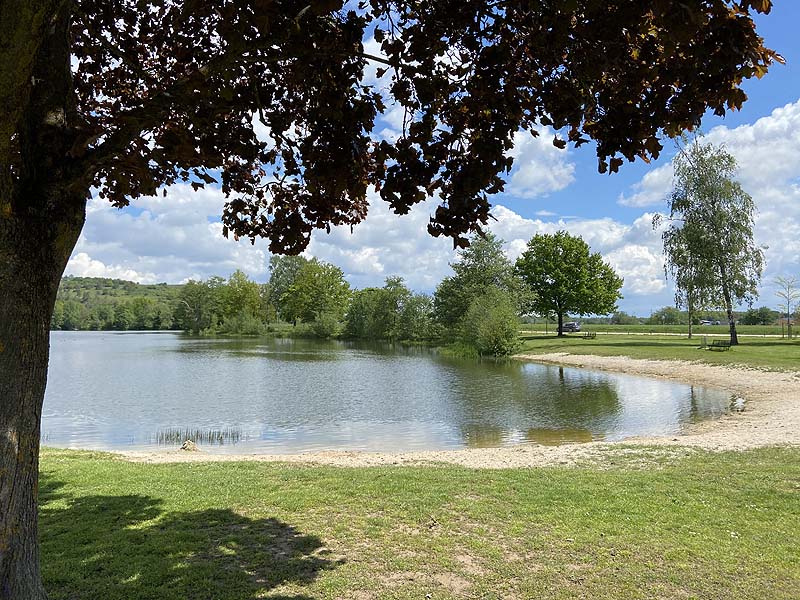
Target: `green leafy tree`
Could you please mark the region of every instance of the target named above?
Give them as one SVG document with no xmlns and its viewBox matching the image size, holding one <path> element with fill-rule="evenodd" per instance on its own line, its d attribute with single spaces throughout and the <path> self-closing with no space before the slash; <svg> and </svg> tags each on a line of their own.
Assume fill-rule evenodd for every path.
<svg viewBox="0 0 800 600">
<path fill-rule="evenodd" d="M 316 315 L 311 327 L 311 329 L 316 337 L 329 338 L 337 336 L 341 330 L 341 315 L 338 311 L 326 309 Z"/>
<path fill-rule="evenodd" d="M 92 329 L 101 330 L 113 329 L 114 319 L 114 314 L 115 308 L 114 304 L 107 302 L 95 305 L 91 309 L 91 315 L 90 319 Z"/>
<path fill-rule="evenodd" d="M 680 11 L 661 1 L 483 2 L 366 1 L 360 3 L 233 0 L 222 2 L 3 0 L 0 4 L 0 284 L 0 430 L 21 443 L 0 446 L 0 502 L 0 589 L 13 598 L 45 599 L 38 567 L 36 501 L 40 420 L 48 360 L 47 335 L 60 278 L 80 234 L 92 190 L 119 207 L 181 180 L 197 187 L 218 182 L 228 199 L 223 212 L 223 232 L 241 238 L 267 238 L 272 252 L 298 254 L 308 245 L 312 230 L 359 223 L 367 214 L 369 185 L 399 214 L 431 195 L 441 201 L 428 225 L 431 234 L 451 236 L 459 246 L 490 219 L 488 196 L 500 191 L 514 160 L 508 153 L 519 130 L 534 132 L 541 122 L 567 134 L 556 146 L 595 140 L 600 171 L 616 171 L 626 158 L 659 156 L 661 135 L 674 136 L 697 123 L 709 109 L 721 114 L 744 103 L 743 80 L 763 75 L 779 55 L 763 46 L 750 12 L 770 12 L 770 0 L 711 0 L 680 3 Z M 396 140 L 375 139 L 376 116 L 397 104 L 410 118 Z M 368 62 L 391 70 L 392 82 L 384 95 L 362 81 Z M 383 55 L 365 54 L 363 40 L 373 32 Z M 253 114 L 270 128 L 269 140 L 260 140 L 254 133 Z"/>
<path fill-rule="evenodd" d="M 528 242 L 527 249 L 516 262 L 516 270 L 531 294 L 530 307 L 538 314 L 554 314 L 558 323 L 558 336 L 562 335 L 564 315 L 568 313 L 580 315 L 593 314 L 606 314 L 616 310 L 616 301 L 621 298 L 620 291 L 623 281 L 603 259 L 599 253 L 591 253 L 587 244 L 580 238 L 563 231 L 552 234 L 537 234 Z"/>
<path fill-rule="evenodd" d="M 675 302 L 677 307 L 686 307 L 688 314 L 687 322 L 689 339 L 693 338 L 693 328 L 698 310 L 706 309 L 714 305 L 714 292 L 716 277 L 716 272 L 713 265 L 705 256 L 697 254 L 695 249 L 703 243 L 702 239 L 706 234 L 702 223 L 688 222 L 679 227 L 669 227 L 662 234 L 665 259 L 665 275 L 673 277 L 675 284 Z M 661 223 L 661 214 L 654 217 L 654 227 Z"/>
<path fill-rule="evenodd" d="M 206 282 L 191 280 L 184 285 L 179 296 L 174 316 L 175 322 L 179 328 L 197 335 L 204 330 L 216 325 L 217 319 L 217 302 L 215 297 L 218 287 L 213 288 Z"/>
<path fill-rule="evenodd" d="M 171 329 L 173 325 L 173 315 L 174 311 L 172 307 L 165 303 L 158 303 L 155 308 L 154 312 L 153 327 L 154 329 L 165 330 Z"/>
<path fill-rule="evenodd" d="M 349 337 L 371 339 L 402 339 L 402 333 L 400 327 L 401 316 L 407 303 L 411 300 L 412 294 L 405 285 L 401 277 L 388 277 L 383 288 L 367 288 L 354 292 L 347 311 L 344 333 Z"/>
<path fill-rule="evenodd" d="M 130 329 L 145 330 L 150 330 L 154 328 L 156 313 L 156 302 L 149 298 L 138 297 L 133 299 L 131 303 L 131 308 L 133 315 L 133 322 Z"/>
<path fill-rule="evenodd" d="M 377 312 L 377 307 L 379 300 L 379 296 L 384 292 L 379 288 L 370 287 L 354 291 L 347 309 L 344 331 L 344 335 L 349 338 L 364 339 L 377 339 L 375 335 L 375 326 L 374 317 Z"/>
<path fill-rule="evenodd" d="M 413 294 L 406 286 L 402 277 L 393 276 L 387 278 L 378 302 L 377 311 L 374 317 L 375 325 L 382 324 L 381 338 L 393 340 L 400 338 L 399 325 L 400 316 L 404 307 Z"/>
<path fill-rule="evenodd" d="M 670 306 L 666 306 L 652 313 L 647 321 L 648 324 L 657 325 L 679 325 L 686 324 L 688 320 L 688 314 L 684 314 L 680 309 Z"/>
<path fill-rule="evenodd" d="M 688 147 L 683 148 L 674 161 L 674 184 L 669 200 L 669 226 L 664 234 L 667 266 L 680 274 L 676 277 L 676 287 L 684 289 L 679 293 L 713 303 L 724 308 L 729 325 L 731 345 L 738 344 L 735 315 L 733 311 L 734 303 L 752 303 L 756 296 L 764 261 L 762 249 L 755 244 L 753 236 L 754 201 L 734 179 L 737 169 L 735 160 L 724 148 L 695 139 Z"/>
<path fill-rule="evenodd" d="M 433 318 L 433 298 L 426 294 L 413 294 L 405 300 L 399 313 L 396 325 L 396 338 L 401 340 L 418 341 L 435 339 L 439 334 L 438 330 Z"/>
<path fill-rule="evenodd" d="M 333 314 L 338 321 L 344 317 L 350 297 L 350 291 L 349 284 L 345 281 L 343 272 L 339 267 L 313 258 L 301 267 L 294 281 L 283 295 L 281 301 L 287 320 L 294 321 L 313 322 L 324 313 L 327 321 Z"/>
<path fill-rule="evenodd" d="M 738 320 L 741 325 L 769 325 L 775 322 L 781 314 L 765 306 L 758 308 L 759 309 L 749 308 Z"/>
<path fill-rule="evenodd" d="M 285 320 L 289 320 L 286 315 L 282 302 L 284 295 L 294 282 L 302 267 L 308 263 L 308 259 L 302 256 L 283 256 L 275 255 L 270 258 L 269 268 L 270 272 L 269 287 L 270 285 L 270 301 L 274 306 L 279 316 Z"/>
<path fill-rule="evenodd" d="M 474 297 L 461 323 L 461 339 L 463 343 L 475 349 L 480 356 L 506 356 L 514 353 L 519 346 L 519 338 L 518 334 L 519 322 L 515 300 L 508 291 L 494 286 L 490 286 Z"/>
<path fill-rule="evenodd" d="M 623 325 L 632 325 L 640 323 L 640 319 L 623 311 L 616 311 L 612 316 L 610 320 L 610 324 Z"/>
<path fill-rule="evenodd" d="M 85 308 L 76 300 L 69 300 L 64 303 L 62 323 L 62 328 L 66 330 L 77 330 L 86 329 L 87 314 Z"/>
<path fill-rule="evenodd" d="M 434 315 L 438 323 L 451 332 L 457 332 L 463 318 L 475 298 L 481 295 L 490 286 L 507 292 L 517 305 L 517 309 L 521 310 L 525 297 L 524 287 L 514 272 L 513 266 L 504 253 L 502 248 L 503 240 L 489 232 L 482 236 L 474 236 L 470 241 L 470 245 L 459 252 L 458 260 L 450 265 L 455 275 L 446 278 L 438 285 L 434 294 Z"/>
<path fill-rule="evenodd" d="M 229 278 L 225 285 L 220 286 L 219 291 L 220 304 L 219 309 L 223 319 L 241 316 L 258 319 L 261 312 L 261 291 L 259 285 L 255 282 L 250 280 L 244 272 L 237 269 Z"/>
<path fill-rule="evenodd" d="M 54 305 L 53 313 L 51 319 L 51 323 L 50 328 L 57 330 L 63 329 L 64 315 L 64 302 L 60 300 L 57 300 Z"/>
<path fill-rule="evenodd" d="M 123 331 L 131 329 L 134 324 L 135 320 L 134 314 L 130 302 L 121 302 L 115 306 L 114 317 L 114 328 Z"/>
<path fill-rule="evenodd" d="M 259 289 L 260 299 L 260 314 L 265 323 L 269 324 L 277 320 L 277 309 L 275 304 L 273 301 L 273 295 L 272 288 L 270 283 L 260 285 Z"/>
</svg>

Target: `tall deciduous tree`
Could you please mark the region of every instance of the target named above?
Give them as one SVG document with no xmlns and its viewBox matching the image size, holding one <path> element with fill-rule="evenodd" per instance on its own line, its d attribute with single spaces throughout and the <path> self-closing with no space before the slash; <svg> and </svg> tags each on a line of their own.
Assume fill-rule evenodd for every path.
<svg viewBox="0 0 800 600">
<path fill-rule="evenodd" d="M 454 332 L 458 329 L 472 302 L 490 287 L 494 287 L 506 292 L 518 302 L 517 310 L 523 298 L 523 287 L 514 272 L 513 266 L 504 253 L 502 247 L 503 241 L 491 232 L 487 232 L 484 236 L 474 236 L 469 246 L 459 252 L 459 259 L 450 265 L 454 272 L 452 276 L 443 279 L 437 287 L 434 296 L 434 314 L 437 321 L 444 327 Z"/>
<path fill-rule="evenodd" d="M 339 322 L 344 316 L 350 296 L 349 284 L 345 280 L 342 270 L 335 265 L 312 258 L 299 271 L 292 284 L 282 296 L 282 303 L 288 320 L 293 321 L 298 320 L 309 323 L 316 321 L 323 317 L 332 317 Z"/>
<path fill-rule="evenodd" d="M 294 281 L 301 268 L 309 261 L 305 257 L 297 255 L 289 255 L 285 256 L 277 255 L 271 257 L 269 265 L 270 273 L 269 285 L 270 287 L 270 300 L 275 307 L 280 317 L 286 320 L 287 318 L 282 302 L 282 298 Z"/>
<path fill-rule="evenodd" d="M 44 599 L 38 565 L 36 500 L 40 418 L 48 360 L 48 328 L 60 277 L 83 226 L 86 203 L 92 189 L 118 207 L 181 179 L 199 187 L 219 181 L 228 201 L 223 214 L 224 231 L 238 237 L 267 238 L 274 253 L 300 253 L 314 229 L 360 222 L 368 212 L 367 191 L 373 184 L 397 214 L 432 195 L 441 199 L 428 227 L 434 235 L 449 235 L 459 244 L 489 220 L 489 195 L 503 190 L 515 133 L 545 124 L 567 133 L 556 145 L 596 140 L 600 170 L 616 170 L 623 161 L 660 154 L 659 134 L 674 135 L 697 124 L 708 109 L 720 114 L 744 102 L 743 79 L 762 75 L 777 57 L 756 33 L 750 11 L 769 12 L 771 0 L 641 1 L 624 0 L 484 1 L 361 0 L 351 11 L 341 0 L 233 0 L 174 2 L 163 0 L 0 0 L 0 374 L 0 591 L 9 598 Z M 388 102 L 398 103 L 406 116 L 402 133 L 392 142 L 371 136 L 376 118 Z M 376 62 L 393 75 L 385 95 L 362 82 L 367 61 Z M 368 56 L 362 42 L 369 30 L 381 46 L 382 56 Z M 253 116 L 266 125 L 266 140 L 254 135 Z"/>
<path fill-rule="evenodd" d="M 216 324 L 218 318 L 219 304 L 216 289 L 211 287 L 208 282 L 190 280 L 186 283 L 181 291 L 175 311 L 175 319 L 178 326 L 184 330 L 197 335 L 202 331 Z"/>
<path fill-rule="evenodd" d="M 736 161 L 724 148 L 695 139 L 688 147 L 683 148 L 674 161 L 674 180 L 669 202 L 669 226 L 663 235 L 668 268 L 677 272 L 676 287 L 686 286 L 677 293 L 708 301 L 725 309 L 729 325 L 731 345 L 738 344 L 735 316 L 733 312 L 734 303 L 751 303 L 756 298 L 763 265 L 763 250 L 754 243 L 753 232 L 754 202 L 734 178 L 737 170 Z"/>
<path fill-rule="evenodd" d="M 533 311 L 543 315 L 556 314 L 558 322 L 558 335 L 563 336 L 563 318 L 566 313 L 583 314 L 606 314 L 615 311 L 623 281 L 603 259 L 599 253 L 591 253 L 587 244 L 580 238 L 563 231 L 554 234 L 537 234 L 528 242 L 528 248 L 516 261 L 516 271 L 532 293 L 531 304 Z"/>
<path fill-rule="evenodd" d="M 705 233 L 703 225 L 699 223 L 684 223 L 682 227 L 670 227 L 663 232 L 662 236 L 665 258 L 665 275 L 672 276 L 675 282 L 675 301 L 677 307 L 686 307 L 688 314 L 688 339 L 693 337 L 693 322 L 696 311 L 714 306 L 713 293 L 716 277 L 714 265 L 704 256 L 696 254 L 694 250 Z M 653 222 L 656 227 L 661 223 L 661 215 L 656 215 Z"/>
<path fill-rule="evenodd" d="M 235 317 L 243 314 L 248 317 L 257 318 L 261 317 L 261 306 L 262 302 L 259 285 L 255 282 L 250 280 L 245 273 L 237 269 L 229 278 L 226 285 L 222 288 L 220 296 L 222 317 L 227 318 Z"/>
<path fill-rule="evenodd" d="M 404 314 L 410 319 L 414 318 L 411 314 L 406 312 L 406 306 L 411 300 L 413 296 L 411 292 L 405 285 L 401 277 L 394 276 L 386 278 L 384 288 L 367 288 L 354 292 L 347 311 L 344 333 L 348 337 L 368 339 L 383 339 L 394 340 L 402 337 L 405 327 L 401 327 L 401 320 Z"/>
<path fill-rule="evenodd" d="M 785 311 L 787 322 L 787 332 L 790 339 L 792 335 L 791 310 L 792 305 L 796 305 L 797 301 L 800 300 L 800 291 L 798 288 L 798 282 L 796 277 L 792 276 L 779 276 L 774 280 L 777 287 L 776 295 L 782 300 L 781 308 L 785 307 Z"/>
</svg>

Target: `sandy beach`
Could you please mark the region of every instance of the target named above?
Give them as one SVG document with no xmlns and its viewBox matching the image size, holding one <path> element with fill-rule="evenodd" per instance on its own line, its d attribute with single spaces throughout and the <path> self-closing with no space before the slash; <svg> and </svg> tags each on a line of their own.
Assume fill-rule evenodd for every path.
<svg viewBox="0 0 800 600">
<path fill-rule="evenodd" d="M 691 425 L 680 436 L 629 438 L 621 442 L 595 442 L 554 446 L 524 444 L 510 447 L 395 453 L 331 451 L 288 455 L 242 454 L 214 454 L 198 451 L 123 452 L 118 454 L 128 460 L 155 463 L 225 461 L 260 461 L 319 464 L 351 467 L 451 463 L 473 468 L 513 468 L 568 464 L 599 460 L 614 453 L 624 445 L 653 445 L 674 447 L 676 452 L 684 448 L 695 448 L 714 451 L 739 450 L 772 445 L 800 445 L 800 372 L 775 372 L 746 367 L 717 366 L 695 362 L 642 360 L 622 357 L 558 354 L 517 355 L 514 359 L 664 379 L 725 390 L 743 401 L 743 410 L 732 412 L 718 419 Z"/>
</svg>

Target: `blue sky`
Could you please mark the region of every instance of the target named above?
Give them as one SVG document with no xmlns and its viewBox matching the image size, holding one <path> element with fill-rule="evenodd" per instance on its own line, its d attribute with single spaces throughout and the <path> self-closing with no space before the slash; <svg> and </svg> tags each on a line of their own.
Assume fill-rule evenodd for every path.
<svg viewBox="0 0 800 600">
<path fill-rule="evenodd" d="M 672 302 L 671 285 L 664 280 L 659 231 L 652 231 L 652 214 L 663 209 L 670 182 L 673 147 L 667 140 L 662 158 L 648 165 L 640 161 L 624 165 L 617 175 L 600 175 L 592 146 L 560 151 L 551 146 L 552 135 L 536 139 L 520 135 L 514 150 L 516 161 L 506 192 L 493 198 L 495 221 L 490 228 L 505 240 L 508 256 L 514 260 L 532 234 L 565 229 L 583 236 L 593 249 L 600 252 L 626 279 L 620 309 L 643 315 Z M 769 246 L 759 305 L 776 306 L 772 281 L 776 275 L 800 275 L 800 45 L 795 28 L 800 21 L 800 1 L 778 0 L 770 15 L 757 17 L 758 27 L 767 44 L 785 57 L 787 65 L 775 65 L 763 79 L 750 81 L 744 86 L 749 98 L 743 109 L 720 118 L 709 115 L 701 126 L 713 142 L 724 143 L 739 162 L 741 184 L 754 198 L 759 211 L 755 230 L 757 243 Z M 266 245 L 222 239 L 219 215 L 224 200 L 220 191 L 213 188 L 194 193 L 185 186 L 174 186 L 166 198 L 144 198 L 121 212 L 94 198 L 90 203 L 86 227 L 67 269 L 67 274 L 118 277 L 144 282 L 178 282 L 217 274 L 225 276 L 239 267 L 260 282 L 268 278 Z M 450 270 L 448 265 L 454 258 L 450 241 L 428 237 L 424 227 L 436 204 L 429 201 L 402 218 L 392 214 L 375 198 L 366 221 L 351 234 L 348 227 L 315 234 L 307 253 L 340 265 L 353 286 L 380 285 L 386 276 L 401 274 L 414 289 L 430 292 Z M 375 129 L 390 136 L 397 127 L 397 117 L 389 111 Z"/>
</svg>

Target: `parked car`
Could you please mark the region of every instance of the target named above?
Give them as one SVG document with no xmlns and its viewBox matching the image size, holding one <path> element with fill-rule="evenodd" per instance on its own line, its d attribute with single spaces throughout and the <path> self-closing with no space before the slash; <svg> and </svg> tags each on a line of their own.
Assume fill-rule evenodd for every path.
<svg viewBox="0 0 800 600">
<path fill-rule="evenodd" d="M 564 333 L 573 332 L 580 332 L 580 322 L 568 322 L 564 323 L 560 332 Z"/>
</svg>

